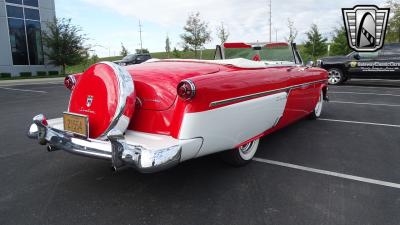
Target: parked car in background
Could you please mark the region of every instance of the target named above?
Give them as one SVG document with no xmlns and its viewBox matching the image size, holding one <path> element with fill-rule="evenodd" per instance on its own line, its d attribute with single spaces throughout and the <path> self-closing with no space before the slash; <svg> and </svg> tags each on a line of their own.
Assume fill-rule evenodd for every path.
<svg viewBox="0 0 400 225">
<path fill-rule="evenodd" d="M 294 45 L 283 43 L 226 43 L 216 48 L 216 60 L 155 60 L 137 65 L 123 67 L 111 62 L 101 62 L 92 66 L 82 74 L 73 75 L 66 78 L 65 83 L 71 92 L 68 110 L 60 113 L 60 118 L 48 119 L 41 114 L 34 117 L 28 133 L 29 138 L 37 139 L 51 151 L 62 150 L 79 155 L 110 160 L 115 171 L 125 167 L 132 167 L 141 172 L 154 172 L 172 167 L 183 161 L 215 153 L 222 152 L 223 158 L 235 166 L 244 165 L 251 161 L 258 147 L 260 138 L 284 127 L 304 117 L 318 118 L 321 114 L 324 99 L 327 99 L 327 71 L 320 68 L 304 66 Z"/>
<path fill-rule="evenodd" d="M 322 58 L 317 61 L 317 65 L 329 71 L 329 78 L 328 80 L 329 84 L 336 85 L 343 83 L 352 78 L 375 79 L 400 79 L 400 43 L 386 44 L 382 49 L 375 52 L 353 52 L 345 56 L 334 56 Z"/>
<path fill-rule="evenodd" d="M 114 61 L 114 63 L 115 63 L 122 66 L 130 65 L 135 64 L 139 64 L 144 62 L 152 58 L 150 54 L 146 53 L 142 54 L 131 54 L 126 56 L 121 60 Z"/>
</svg>

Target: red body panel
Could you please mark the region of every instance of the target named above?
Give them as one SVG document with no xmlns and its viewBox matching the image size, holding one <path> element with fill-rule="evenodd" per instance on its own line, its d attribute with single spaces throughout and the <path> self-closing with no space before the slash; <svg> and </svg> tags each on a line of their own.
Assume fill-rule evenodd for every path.
<svg viewBox="0 0 400 225">
<path fill-rule="evenodd" d="M 184 113 L 200 112 L 240 102 L 240 100 L 227 104 L 216 106 L 210 106 L 212 102 L 274 90 L 327 79 L 327 74 L 325 70 L 314 68 L 308 68 L 297 66 L 280 66 L 257 69 L 247 69 L 201 62 L 164 61 L 143 64 L 138 66 L 127 67 L 134 79 L 138 97 L 142 102 L 142 106 L 137 105 L 137 111 L 128 129 L 151 133 L 170 135 L 177 138 Z M 296 88 L 290 91 L 284 115 L 276 127 L 282 127 L 303 117 L 312 111 L 318 99 L 323 82 Z M 185 79 L 190 79 L 196 85 L 196 94 L 194 98 L 186 101 L 176 96 L 176 88 L 179 82 Z"/>
<path fill-rule="evenodd" d="M 141 108 L 147 110 L 166 110 L 170 108 L 175 101 L 177 94 L 177 87 L 179 82 L 184 79 L 199 76 L 199 75 L 215 73 L 220 70 L 220 66 L 216 65 L 200 63 L 181 62 L 166 62 L 148 63 L 127 67 L 135 82 L 135 87 L 137 91 L 137 95 L 141 102 Z"/>
<path fill-rule="evenodd" d="M 225 43 L 223 44 L 224 48 L 251 48 L 252 46 L 252 45 L 241 42 L 236 42 L 238 43 Z M 278 42 L 274 43 L 268 43 L 264 46 L 269 47 L 281 47 L 288 46 L 288 43 L 284 42 Z M 257 45 L 257 43 L 253 44 L 256 45 Z"/>
<path fill-rule="evenodd" d="M 326 88 L 327 71 L 317 68 L 310 68 L 299 66 L 278 66 L 252 69 L 248 69 L 197 61 L 163 61 L 148 63 L 132 66 L 126 68 L 133 78 L 137 97 L 135 113 L 127 129 L 144 132 L 167 135 L 178 138 L 183 117 L 185 113 L 193 113 L 207 111 L 250 99 L 240 99 L 222 104 L 211 104 L 211 103 L 255 94 L 273 91 L 288 91 L 288 97 L 283 115 L 275 127 L 258 135 L 247 142 L 281 128 L 309 114 L 314 108 L 318 100 L 321 89 Z M 105 130 L 112 119 L 118 101 L 117 94 L 117 81 L 110 76 L 110 68 L 104 65 L 100 65 L 92 67 L 78 78 L 79 85 L 72 91 L 70 111 L 82 114 L 88 115 L 90 122 L 90 136 L 95 137 Z M 195 96 L 189 100 L 184 100 L 177 96 L 177 87 L 180 81 L 189 79 L 196 85 Z M 85 106 L 88 94 L 94 96 L 93 104 L 90 108 Z M 134 101 L 130 101 L 127 113 L 132 116 L 134 108 Z M 92 114 L 91 110 L 95 111 L 100 113 Z M 261 97 L 257 95 L 253 98 Z"/>
</svg>

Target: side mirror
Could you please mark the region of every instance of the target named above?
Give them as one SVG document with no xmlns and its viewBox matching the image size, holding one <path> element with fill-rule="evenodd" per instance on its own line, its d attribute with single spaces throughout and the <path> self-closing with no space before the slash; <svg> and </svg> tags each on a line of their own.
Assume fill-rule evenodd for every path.
<svg viewBox="0 0 400 225">
<path fill-rule="evenodd" d="M 357 53 L 356 52 L 353 56 L 354 59 L 359 60 L 360 60 L 360 55 Z"/>
<path fill-rule="evenodd" d="M 314 66 L 314 62 L 312 61 L 307 61 L 306 66 L 309 67 L 313 67 Z"/>
</svg>

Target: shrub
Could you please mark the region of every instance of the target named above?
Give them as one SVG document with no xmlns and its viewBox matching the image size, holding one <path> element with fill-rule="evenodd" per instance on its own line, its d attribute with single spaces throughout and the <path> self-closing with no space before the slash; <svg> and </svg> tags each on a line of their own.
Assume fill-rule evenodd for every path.
<svg viewBox="0 0 400 225">
<path fill-rule="evenodd" d="M 57 71 L 50 71 L 48 72 L 49 76 L 52 76 L 59 75 L 59 72 Z"/>
<path fill-rule="evenodd" d="M 11 78 L 11 73 L 0 73 L 0 77 L 3 78 Z"/>
<path fill-rule="evenodd" d="M 21 72 L 20 75 L 22 77 L 31 77 L 32 75 L 32 73 L 30 72 Z"/>
<path fill-rule="evenodd" d="M 47 72 L 45 71 L 37 71 L 37 76 L 46 76 L 47 74 Z"/>
</svg>

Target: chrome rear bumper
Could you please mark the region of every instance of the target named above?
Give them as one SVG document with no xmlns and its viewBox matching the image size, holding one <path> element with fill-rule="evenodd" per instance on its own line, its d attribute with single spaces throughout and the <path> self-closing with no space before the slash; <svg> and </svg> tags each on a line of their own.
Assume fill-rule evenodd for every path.
<svg viewBox="0 0 400 225">
<path fill-rule="evenodd" d="M 148 149 L 138 144 L 126 141 L 123 134 L 117 130 L 111 130 L 106 137 L 109 139 L 104 141 L 100 140 L 80 137 L 62 130 L 49 126 L 45 116 L 41 114 L 34 117 L 28 132 L 28 138 L 37 139 L 41 145 L 48 145 L 48 151 L 63 150 L 75 154 L 100 159 L 111 160 L 112 167 L 115 171 L 125 167 L 132 167 L 143 173 L 150 173 L 160 171 L 177 165 L 181 160 L 181 146 L 177 145 L 169 146 L 165 148 L 153 149 Z"/>
</svg>

